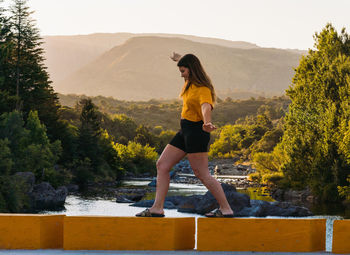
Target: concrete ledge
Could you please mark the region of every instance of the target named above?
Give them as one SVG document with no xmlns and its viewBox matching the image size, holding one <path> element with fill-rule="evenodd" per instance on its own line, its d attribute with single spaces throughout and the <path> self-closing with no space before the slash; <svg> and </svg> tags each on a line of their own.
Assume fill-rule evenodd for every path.
<svg viewBox="0 0 350 255">
<path fill-rule="evenodd" d="M 26 214 L 0 214 L 0 249 L 50 249 L 63 248 L 63 223 L 64 215 L 48 215 Z"/>
<path fill-rule="evenodd" d="M 325 247 L 326 219 L 260 219 L 234 218 L 230 219 L 226 218 L 198 218 L 197 243 L 197 249 L 201 251 L 247 251 L 270 252 L 303 252 L 324 251 Z"/>
<path fill-rule="evenodd" d="M 346 253 L 346 254 L 350 253 L 350 220 L 335 220 L 333 224 L 333 237 L 332 252 L 335 253 Z"/>
<path fill-rule="evenodd" d="M 122 217 L 86 216 L 71 216 L 64 219 L 64 242 L 63 246 L 65 250 L 180 250 L 193 249 L 195 244 L 195 218 L 156 218 Z"/>
</svg>

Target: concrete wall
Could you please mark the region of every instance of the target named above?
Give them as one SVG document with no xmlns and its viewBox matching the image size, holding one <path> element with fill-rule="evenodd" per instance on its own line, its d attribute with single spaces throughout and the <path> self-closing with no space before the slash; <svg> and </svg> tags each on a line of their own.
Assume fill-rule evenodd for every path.
<svg viewBox="0 0 350 255">
<path fill-rule="evenodd" d="M 231 218 L 232 219 L 218 218 L 214 219 L 208 218 L 198 218 L 197 245 L 197 249 L 201 251 L 248 251 L 271 252 L 302 252 L 325 251 L 326 219 L 266 219 L 261 218 L 257 219 Z"/>
<path fill-rule="evenodd" d="M 0 249 L 48 249 L 63 248 L 63 225 L 64 215 L 45 215 L 23 214 L 0 214 Z"/>
<path fill-rule="evenodd" d="M 128 217 L 82 216 L 48 215 L 20 214 L 0 214 L 0 249 L 55 249 L 78 250 L 190 250 L 195 247 L 195 218 L 150 218 Z M 247 218 L 198 218 L 197 228 L 197 249 L 201 251 L 251 251 L 274 252 L 308 252 L 325 251 L 326 219 L 285 219 Z M 334 222 L 333 239 L 333 253 L 350 253 L 350 220 L 338 220 Z"/>
<path fill-rule="evenodd" d="M 333 226 L 333 243 L 332 252 L 335 253 L 349 254 L 350 252 L 350 220 L 335 220 Z"/>
<path fill-rule="evenodd" d="M 64 249 L 69 250 L 180 250 L 193 249 L 195 245 L 195 218 L 152 218 L 130 217 L 95 217 L 88 216 L 84 217 L 65 217 L 64 224 Z"/>
</svg>

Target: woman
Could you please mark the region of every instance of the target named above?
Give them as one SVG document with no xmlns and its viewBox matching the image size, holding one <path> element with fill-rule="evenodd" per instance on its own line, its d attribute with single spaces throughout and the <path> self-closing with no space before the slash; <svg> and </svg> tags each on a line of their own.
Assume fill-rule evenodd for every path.
<svg viewBox="0 0 350 255">
<path fill-rule="evenodd" d="M 181 95 L 183 99 L 183 106 L 181 116 L 181 129 L 165 148 L 157 162 L 157 179 L 156 196 L 155 201 L 152 207 L 141 212 L 135 215 L 141 217 L 164 217 L 163 205 L 169 188 L 170 178 L 169 173 L 173 166 L 187 155 L 190 164 L 196 177 L 202 182 L 218 201 L 221 207 L 205 215 L 208 217 L 233 217 L 233 212 L 226 198 L 223 190 L 219 182 L 211 176 L 208 167 L 208 145 L 210 138 L 210 132 L 216 129 L 211 120 L 211 113 L 215 99 L 215 92 L 210 79 L 205 72 L 198 58 L 192 54 L 188 54 L 182 57 L 175 52 L 171 58 L 176 62 L 182 77 L 184 78 L 185 82 Z"/>
</svg>

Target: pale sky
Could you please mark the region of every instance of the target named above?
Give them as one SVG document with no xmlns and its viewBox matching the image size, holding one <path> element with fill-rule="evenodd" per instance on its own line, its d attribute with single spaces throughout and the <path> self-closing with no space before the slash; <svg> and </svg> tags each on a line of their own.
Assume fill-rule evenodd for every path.
<svg viewBox="0 0 350 255">
<path fill-rule="evenodd" d="M 331 22 L 339 32 L 343 26 L 350 32 L 350 0 L 178 0 L 174 1 L 168 0 L 29 0 L 29 5 L 34 12 L 33 16 L 42 35 L 73 35 L 80 34 L 125 32 L 138 33 L 161 33 L 184 34 L 225 39 L 235 41 L 247 41 L 262 47 L 289 48 L 307 49 L 313 47 L 313 36 L 315 32 L 320 32 L 327 22 Z M 5 0 L 3 6 L 7 6 L 12 0 Z"/>
</svg>

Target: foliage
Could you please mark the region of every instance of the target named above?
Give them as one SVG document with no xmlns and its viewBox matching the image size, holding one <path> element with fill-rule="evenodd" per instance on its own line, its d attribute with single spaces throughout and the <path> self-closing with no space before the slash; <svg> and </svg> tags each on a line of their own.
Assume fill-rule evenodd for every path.
<svg viewBox="0 0 350 255">
<path fill-rule="evenodd" d="M 284 176 L 282 172 L 274 172 L 276 173 L 272 173 L 264 174 L 262 177 L 261 183 L 266 184 L 270 184 L 268 185 L 274 184 L 274 185 L 278 184 L 278 182 L 282 180 Z"/>
<path fill-rule="evenodd" d="M 153 148 L 148 145 L 144 146 L 138 143 L 130 141 L 127 146 L 122 144 L 117 143 L 114 145 L 117 152 L 125 169 L 128 171 L 136 173 L 142 173 L 149 172 L 152 174 L 156 173 L 155 165 L 158 155 L 154 148 Z"/>
<path fill-rule="evenodd" d="M 13 162 L 10 148 L 9 147 L 9 142 L 8 138 L 4 138 L 6 139 L 0 139 L 0 176 L 3 175 L 9 175 L 11 171 L 13 164 Z"/>
<path fill-rule="evenodd" d="M 338 186 L 337 189 L 338 187 L 338 191 L 340 195 L 340 196 L 348 200 L 350 200 L 350 186 Z M 347 180 L 349 184 L 350 182 L 350 176 L 349 174 Z"/>
<path fill-rule="evenodd" d="M 22 188 L 22 183 L 17 181 L 15 176 L 1 175 L 0 178 L 0 211 L 3 212 L 13 213 L 26 211 L 25 210 L 29 207 L 29 197 L 25 194 L 23 193 Z"/>
<path fill-rule="evenodd" d="M 307 56 L 302 57 L 293 79 L 293 85 L 287 90 L 287 94 L 291 99 L 290 109 L 285 120 L 285 129 L 281 145 L 285 153 L 285 157 L 280 167 L 291 186 L 301 188 L 310 186 L 315 194 L 326 201 L 334 201 L 339 199 L 337 192 L 337 186 L 344 186 L 350 170 L 349 158 L 350 152 L 350 145 L 348 137 L 350 123 L 350 39 L 344 28 L 339 35 L 330 23 L 320 32 L 315 34 L 315 50 L 310 50 Z"/>
<path fill-rule="evenodd" d="M 80 124 L 78 129 L 77 148 L 77 157 L 73 164 L 73 168 L 75 168 L 75 181 L 81 185 L 86 185 L 89 181 L 110 180 L 110 181 L 120 179 L 123 174 L 119 156 L 114 147 L 113 138 L 109 135 L 107 131 L 101 128 L 101 115 L 98 110 L 98 108 L 94 105 L 90 99 L 84 99 L 79 102 L 81 107 Z"/>
<path fill-rule="evenodd" d="M 130 101 L 118 100 L 111 97 L 105 97 L 100 96 L 91 98 L 94 104 L 100 108 L 102 113 L 113 116 L 122 114 L 126 115 L 134 121 L 137 126 L 144 125 L 153 129 L 157 126 L 162 126 L 163 130 L 170 130 L 177 131 L 180 127 L 179 123 L 182 104 L 180 100 L 164 100 L 136 101 Z M 213 123 L 220 127 L 230 124 L 234 124 L 239 119 L 243 119 L 247 116 L 255 116 L 258 111 L 258 115 L 266 115 L 270 120 L 279 119 L 284 116 L 290 102 L 290 99 L 285 96 L 279 97 L 241 100 L 221 101 L 216 104 L 213 113 Z M 78 101 L 87 97 L 83 95 L 66 95 L 58 94 L 61 104 L 67 107 L 74 107 Z M 113 136 L 118 137 L 114 133 Z"/>
<path fill-rule="evenodd" d="M 219 137 L 210 147 L 209 156 L 212 157 L 227 158 L 239 156 L 245 159 L 248 158 L 251 152 L 252 148 L 256 147 L 256 143 L 264 136 L 266 132 L 272 129 L 272 124 L 266 115 L 258 115 L 256 116 L 248 116 L 243 120 L 238 121 L 242 124 L 231 125 L 227 125 L 221 128 Z M 266 137 L 265 140 L 269 140 Z"/>
<path fill-rule="evenodd" d="M 12 173 L 21 171 L 22 172 L 29 171 L 33 172 L 38 180 L 43 180 L 45 171 L 52 170 L 58 159 L 62 150 L 59 140 L 51 144 L 46 134 L 46 128 L 39 120 L 37 112 L 30 112 L 26 125 L 24 122 L 20 113 L 16 111 L 9 113 L 5 113 L 0 116 L 0 141 L 4 141 L 0 145 L 3 147 L 2 154 L 8 157 L 2 159 L 2 165 L 7 166 L 7 171 L 4 172 L 8 174 L 10 169 Z"/>
</svg>

